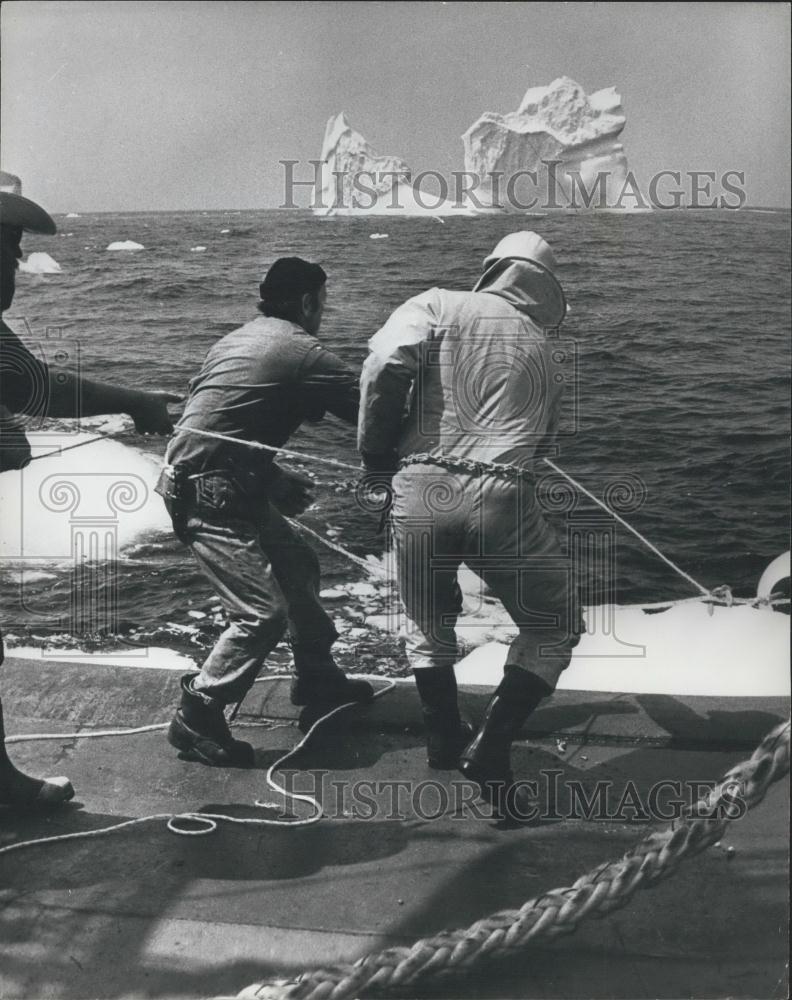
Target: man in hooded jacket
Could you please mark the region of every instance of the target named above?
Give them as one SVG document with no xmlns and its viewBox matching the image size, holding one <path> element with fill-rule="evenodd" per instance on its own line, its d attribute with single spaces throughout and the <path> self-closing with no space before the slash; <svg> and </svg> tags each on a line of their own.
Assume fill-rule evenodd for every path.
<svg viewBox="0 0 792 1000">
<path fill-rule="evenodd" d="M 516 232 L 504 237 L 485 261 L 485 271 L 471 292 L 432 288 L 401 305 L 372 339 L 362 373 L 358 444 L 370 485 L 398 468 L 392 482 L 392 523 L 401 598 L 413 626 L 408 637 L 408 653 L 423 709 L 430 767 L 460 767 L 502 817 L 532 808 L 511 773 L 510 746 L 527 717 L 553 690 L 579 639 L 580 625 L 569 566 L 555 534 L 538 507 L 534 476 L 535 463 L 552 446 L 559 426 L 564 385 L 552 360 L 558 346 L 551 336 L 566 315 L 566 302 L 550 246 L 534 232 Z M 478 733 L 459 718 L 454 665 L 457 659 L 456 620 L 463 606 L 456 573 L 461 561 L 477 573 L 505 607 L 520 631 L 510 646 L 503 679 L 487 707 Z"/>
</svg>

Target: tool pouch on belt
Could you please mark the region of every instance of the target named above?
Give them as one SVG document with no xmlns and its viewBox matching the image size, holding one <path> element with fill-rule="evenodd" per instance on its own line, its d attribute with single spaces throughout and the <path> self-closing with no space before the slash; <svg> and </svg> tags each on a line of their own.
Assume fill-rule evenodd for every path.
<svg viewBox="0 0 792 1000">
<path fill-rule="evenodd" d="M 179 540 L 186 544 L 186 530 L 188 515 L 188 501 L 191 497 L 191 484 L 188 472 L 184 466 L 176 465 L 165 465 L 162 469 L 154 490 L 163 497 L 167 509 L 172 521 L 174 532 Z"/>
</svg>

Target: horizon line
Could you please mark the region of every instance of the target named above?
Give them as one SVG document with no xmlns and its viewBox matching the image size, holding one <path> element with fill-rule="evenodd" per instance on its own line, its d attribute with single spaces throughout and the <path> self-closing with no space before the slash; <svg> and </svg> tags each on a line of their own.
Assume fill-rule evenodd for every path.
<svg viewBox="0 0 792 1000">
<path fill-rule="evenodd" d="M 137 208 L 93 209 L 49 211 L 50 216 L 68 216 L 126 214 L 165 214 L 184 213 L 205 214 L 223 212 L 286 212 L 315 214 L 310 206 L 295 208 L 279 206 L 236 206 L 217 208 Z M 732 214 L 749 211 L 792 212 L 792 205 L 748 204 L 732 208 L 716 206 L 682 206 L 663 208 L 655 208 L 645 211 L 606 209 L 577 209 L 569 207 L 555 209 L 549 208 L 544 209 L 546 214 L 593 215 L 601 214 L 622 215 L 665 215 L 682 212 L 725 212 Z M 356 214 L 334 215 L 314 215 L 318 218 L 373 218 L 435 218 L 431 213 L 410 215 L 397 211 L 389 215 L 361 210 Z M 500 218 L 510 216 L 517 218 L 534 212 L 503 212 L 477 213 L 467 216 L 459 214 L 458 218 Z"/>
</svg>

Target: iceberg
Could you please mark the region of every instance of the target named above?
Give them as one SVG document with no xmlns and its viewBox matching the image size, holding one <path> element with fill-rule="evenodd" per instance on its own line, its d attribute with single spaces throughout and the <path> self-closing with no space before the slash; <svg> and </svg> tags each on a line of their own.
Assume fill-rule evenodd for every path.
<svg viewBox="0 0 792 1000">
<path fill-rule="evenodd" d="M 413 185 L 412 172 L 404 160 L 393 155 L 379 156 L 361 134 L 354 130 L 342 111 L 328 120 L 320 157 L 321 164 L 311 208 L 315 215 L 324 216 L 375 215 L 430 216 L 460 214 L 473 215 L 468 207 L 451 202 L 439 191 L 424 191 Z"/>
<path fill-rule="evenodd" d="M 468 200 L 474 211 L 526 211 L 530 209 L 573 209 L 646 210 L 650 208 L 629 169 L 624 149 L 618 139 L 626 123 L 619 93 L 611 86 L 588 95 L 576 81 L 562 76 L 546 86 L 529 88 L 517 110 L 504 115 L 486 111 L 463 135 L 465 171 L 475 176 L 476 186 Z"/>
<path fill-rule="evenodd" d="M 130 240 L 120 241 L 113 242 L 107 246 L 106 251 L 132 251 L 145 249 L 143 245 Z"/>
<path fill-rule="evenodd" d="M 18 270 L 22 273 L 39 275 L 52 274 L 58 274 L 62 272 L 61 265 L 48 254 L 44 252 L 32 252 L 25 261 L 20 262 Z"/>
<path fill-rule="evenodd" d="M 160 499 L 154 491 L 160 463 L 151 456 L 135 448 L 111 439 L 95 441 L 88 447 L 57 453 L 58 447 L 66 448 L 90 439 L 94 435 L 81 432 L 76 433 L 58 432 L 45 434 L 46 444 L 39 443 L 36 435 L 31 435 L 31 444 L 37 457 L 49 452 L 22 470 L 12 470 L 0 476 L 0 506 L 3 511 L 3 529 L 0 533 L 0 566 L 7 568 L 11 562 L 37 570 L 46 569 L 48 565 L 73 562 L 77 557 L 75 530 L 85 531 L 86 538 L 97 523 L 108 527 L 96 545 L 114 544 L 120 552 L 130 545 L 170 531 L 170 522 Z M 106 558 L 116 558 L 114 548 Z M 85 552 L 94 552 L 86 544 Z"/>
</svg>

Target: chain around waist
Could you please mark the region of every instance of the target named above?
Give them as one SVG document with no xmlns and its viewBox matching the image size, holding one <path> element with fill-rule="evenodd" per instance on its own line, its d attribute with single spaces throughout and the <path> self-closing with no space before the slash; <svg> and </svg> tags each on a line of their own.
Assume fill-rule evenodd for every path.
<svg viewBox="0 0 792 1000">
<path fill-rule="evenodd" d="M 424 464 L 435 465 L 452 472 L 461 472 L 477 475 L 488 475 L 512 481 L 524 479 L 534 479 L 534 470 L 502 463 L 493 463 L 426 453 L 419 453 L 406 456 L 400 459 L 398 467 L 401 470 L 416 464 Z"/>
</svg>

